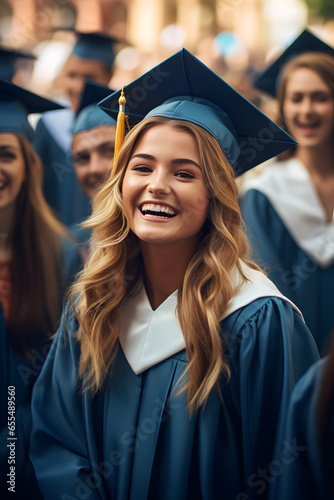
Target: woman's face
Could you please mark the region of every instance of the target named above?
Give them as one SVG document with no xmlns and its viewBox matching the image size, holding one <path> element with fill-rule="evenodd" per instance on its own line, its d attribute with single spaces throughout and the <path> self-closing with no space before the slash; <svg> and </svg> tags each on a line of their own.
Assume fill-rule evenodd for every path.
<svg viewBox="0 0 334 500">
<path fill-rule="evenodd" d="M 287 81 L 285 98 L 283 108 L 283 112 L 286 124 L 290 133 L 298 143 L 298 147 L 303 147 L 310 148 L 328 145 L 332 144 L 334 128 L 334 99 L 331 91 L 329 87 L 315 71 L 307 68 L 300 68 L 293 70 Z"/>
<path fill-rule="evenodd" d="M 167 124 L 161 124 L 151 128 L 143 134 L 134 149 L 126 170 L 122 188 L 123 200 L 130 227 L 140 240 L 147 243 L 157 245 L 163 245 L 181 242 L 198 247 L 199 233 L 207 217 L 209 198 L 209 194 L 203 177 L 197 145 L 193 136 L 188 132 L 173 128 Z"/>
<path fill-rule="evenodd" d="M 16 135 L 9 133 L 0 133 L 0 210 L 12 206 L 14 207 L 17 198 L 20 192 L 23 183 L 25 179 L 25 163 L 19 141 Z"/>
</svg>

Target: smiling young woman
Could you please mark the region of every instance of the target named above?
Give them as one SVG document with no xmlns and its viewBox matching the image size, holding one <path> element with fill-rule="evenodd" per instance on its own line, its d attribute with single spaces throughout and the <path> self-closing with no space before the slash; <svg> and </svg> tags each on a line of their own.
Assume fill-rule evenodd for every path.
<svg viewBox="0 0 334 500">
<path fill-rule="evenodd" d="M 258 140 L 264 127 L 272 127 L 274 139 L 260 150 L 262 159 L 295 143 L 292 139 L 187 51 L 183 49 L 126 88 L 129 104 L 129 122 L 138 122 L 128 133 L 116 159 L 113 172 L 93 201 L 93 213 L 86 226 L 93 229 L 93 253 L 72 290 L 71 299 L 46 364 L 34 390 L 33 425 L 30 454 L 41 490 L 49 500 L 63 496 L 77 498 L 83 490 L 89 498 L 185 500 L 229 498 L 267 498 L 269 484 L 258 494 L 258 481 L 251 478 L 271 463 L 276 441 L 280 438 L 287 405 L 293 384 L 318 357 L 316 346 L 298 311 L 248 258 L 248 245 L 243 229 L 234 170 L 246 170 L 252 167 L 249 152 L 242 154 L 242 146 Z M 151 91 L 145 103 L 130 98 L 155 75 L 164 75 L 164 82 Z M 120 91 L 106 99 L 117 102 Z"/>
<path fill-rule="evenodd" d="M 247 228 L 247 233 L 252 245 L 254 260 L 265 268 L 277 287 L 300 308 L 322 354 L 326 353 L 334 326 L 334 309 L 332 305 L 332 285 L 334 278 L 334 83 L 334 53 L 306 52 L 290 58 L 282 67 L 278 76 L 275 72 L 278 107 L 280 114 L 279 123 L 294 137 L 298 144 L 285 153 L 265 169 L 261 175 L 247 182 L 242 186 L 240 199 L 242 212 Z"/>
</svg>

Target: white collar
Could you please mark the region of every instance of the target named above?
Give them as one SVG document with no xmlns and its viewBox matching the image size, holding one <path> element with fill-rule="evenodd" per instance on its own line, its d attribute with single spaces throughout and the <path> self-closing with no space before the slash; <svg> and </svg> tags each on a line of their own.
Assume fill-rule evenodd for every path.
<svg viewBox="0 0 334 500">
<path fill-rule="evenodd" d="M 334 260 L 334 213 L 332 222 L 326 222 L 326 215 L 312 181 L 307 170 L 299 160 L 294 159 L 283 162 L 276 162 L 268 166 L 262 174 L 248 181 L 241 187 L 240 192 L 241 198 L 250 189 L 255 189 L 266 195 L 293 238 L 303 251 L 313 259 L 319 266 L 328 267 Z"/>
<path fill-rule="evenodd" d="M 122 309 L 119 339 L 126 358 L 134 373 L 139 374 L 160 362 L 185 349 L 185 343 L 181 328 L 176 316 L 177 296 L 177 290 L 171 295 L 154 311 L 151 306 L 143 285 L 139 292 L 125 301 Z M 294 304 L 280 293 L 274 284 L 262 273 L 251 269 L 243 263 L 241 263 L 243 271 L 250 281 L 243 284 L 238 293 L 230 301 L 227 309 L 221 319 L 225 318 L 237 310 L 245 306 L 260 297 L 273 296 L 278 297 L 290 303 L 294 309 L 301 314 Z M 236 267 L 230 275 L 235 289 L 241 282 L 241 277 Z"/>
</svg>

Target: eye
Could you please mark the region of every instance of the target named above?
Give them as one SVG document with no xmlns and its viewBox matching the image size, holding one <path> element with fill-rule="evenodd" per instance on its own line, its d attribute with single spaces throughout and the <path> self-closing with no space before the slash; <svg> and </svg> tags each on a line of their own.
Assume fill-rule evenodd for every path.
<svg viewBox="0 0 334 500">
<path fill-rule="evenodd" d="M 106 154 L 107 154 L 113 157 L 114 155 L 114 147 L 111 147 L 106 150 Z"/>
<path fill-rule="evenodd" d="M 14 153 L 7 151 L 0 153 L 0 158 L 5 162 L 10 162 L 16 159 L 17 157 Z"/>
<path fill-rule="evenodd" d="M 152 169 L 149 167 L 145 165 L 136 165 L 138 166 L 131 167 L 132 172 L 133 171 L 136 171 L 145 173 L 149 173 L 152 172 Z"/>
<path fill-rule="evenodd" d="M 78 165 L 82 165 L 88 163 L 90 159 L 90 155 L 88 154 L 83 154 L 77 155 L 79 154 L 75 154 L 73 155 L 72 156 L 72 160 L 73 164 Z"/>
<path fill-rule="evenodd" d="M 188 179 L 194 179 L 195 177 L 192 173 L 184 171 L 179 171 L 181 172 L 178 172 L 174 175 L 177 177 Z"/>
<path fill-rule="evenodd" d="M 319 93 L 315 95 L 314 100 L 320 102 L 326 102 L 330 100 L 331 96 L 327 94 L 323 93 Z"/>
<path fill-rule="evenodd" d="M 293 103 L 298 103 L 302 101 L 302 96 L 298 95 L 293 95 L 292 97 L 291 95 L 290 101 Z"/>
</svg>

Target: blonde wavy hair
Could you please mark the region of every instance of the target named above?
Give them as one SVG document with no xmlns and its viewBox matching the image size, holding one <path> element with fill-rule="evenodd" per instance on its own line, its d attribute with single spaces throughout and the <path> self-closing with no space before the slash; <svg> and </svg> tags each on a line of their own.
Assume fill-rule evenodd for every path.
<svg viewBox="0 0 334 500">
<path fill-rule="evenodd" d="M 186 371 L 188 378 L 181 392 L 187 390 L 188 406 L 191 414 L 205 403 L 211 391 L 215 386 L 220 394 L 218 382 L 223 377 L 228 380 L 230 373 L 221 338 L 220 320 L 234 292 L 229 273 L 235 265 L 245 281 L 239 259 L 246 261 L 248 253 L 248 243 L 243 231 L 243 223 L 238 204 L 238 194 L 233 171 L 217 141 L 204 129 L 192 123 L 157 117 L 144 120 L 133 129 L 126 138 L 118 157 L 114 175 L 110 177 L 94 200 L 92 217 L 84 224 L 93 230 L 92 244 L 95 249 L 78 280 L 72 288 L 71 303 L 79 323 L 78 339 L 81 345 L 79 372 L 85 390 L 89 389 L 93 394 L 101 388 L 118 347 L 119 323 L 119 312 L 125 298 L 135 291 L 142 279 L 143 265 L 139 241 L 129 228 L 122 200 L 122 184 L 126 169 L 136 144 L 145 132 L 152 127 L 167 123 L 172 127 L 191 133 L 197 144 L 205 182 L 210 193 L 209 214 L 202 230 L 202 237 L 197 251 L 189 263 L 183 282 L 178 291 L 177 315 L 184 335 L 189 364 Z"/>
</svg>

